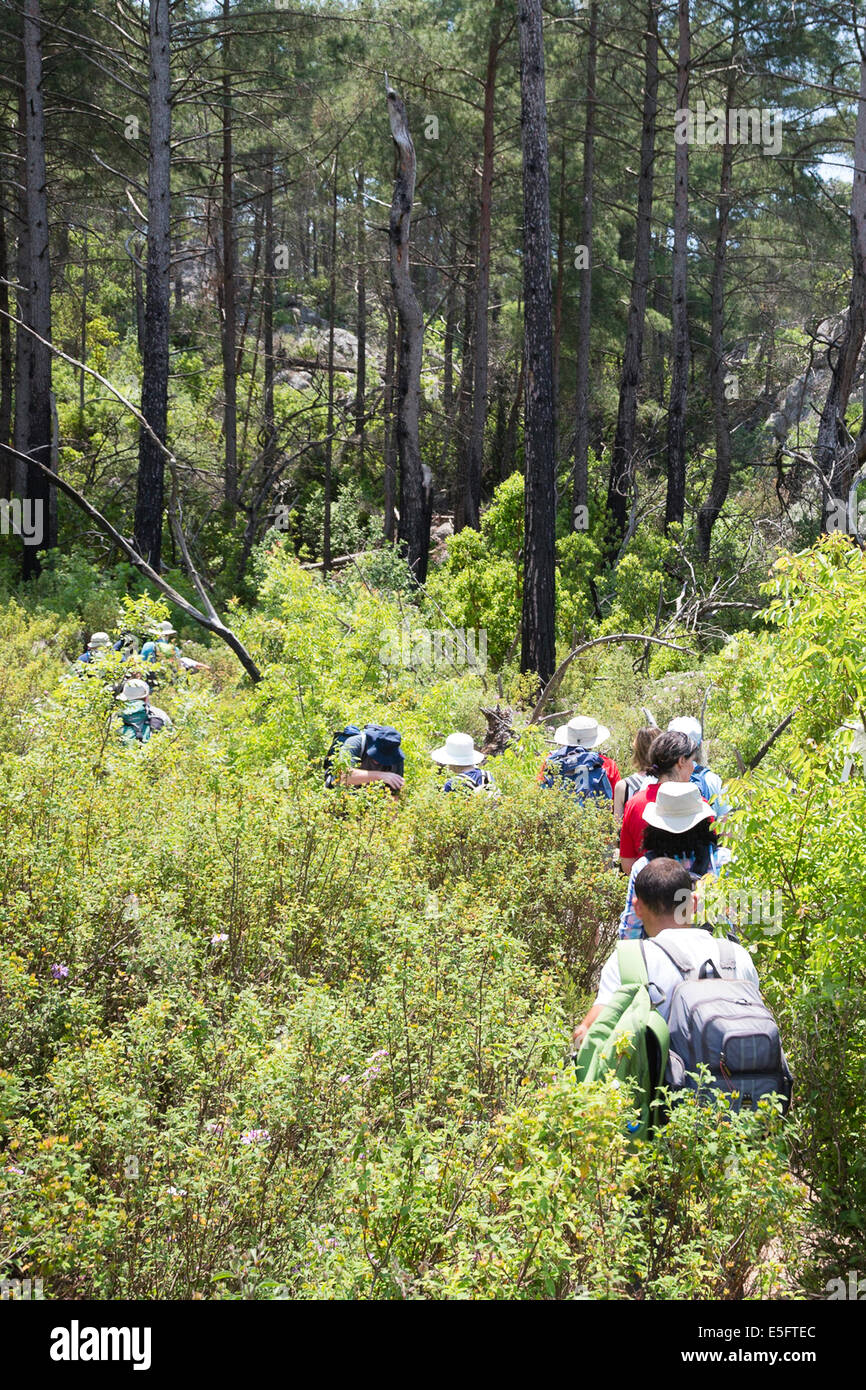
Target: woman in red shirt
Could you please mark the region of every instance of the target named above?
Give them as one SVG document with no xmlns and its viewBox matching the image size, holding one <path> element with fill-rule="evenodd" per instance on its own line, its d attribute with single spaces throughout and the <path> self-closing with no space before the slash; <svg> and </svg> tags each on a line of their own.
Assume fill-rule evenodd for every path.
<svg viewBox="0 0 866 1390">
<path fill-rule="evenodd" d="M 694 769 L 697 746 L 688 735 L 678 732 L 667 732 L 659 735 L 654 741 L 650 750 L 648 771 L 653 780 L 626 803 L 620 835 L 620 866 L 627 875 L 642 852 L 644 827 L 643 810 L 648 803 L 655 801 L 660 785 L 667 782 L 688 782 Z"/>
</svg>

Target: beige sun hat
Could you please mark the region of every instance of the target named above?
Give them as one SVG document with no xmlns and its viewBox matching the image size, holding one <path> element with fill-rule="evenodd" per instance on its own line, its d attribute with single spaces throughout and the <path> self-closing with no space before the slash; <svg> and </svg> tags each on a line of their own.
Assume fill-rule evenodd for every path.
<svg viewBox="0 0 866 1390">
<path fill-rule="evenodd" d="M 567 724 L 559 727 L 554 734 L 554 742 L 566 746 L 575 746 L 587 748 L 595 747 L 605 742 L 610 736 L 610 730 L 592 718 L 580 716 L 574 716 Z"/>
<path fill-rule="evenodd" d="M 133 679 L 125 682 L 121 692 L 115 697 L 118 701 L 130 703 L 144 700 L 150 695 L 150 688 L 144 680 Z"/>
<path fill-rule="evenodd" d="M 449 734 L 444 745 L 431 751 L 430 755 L 431 759 L 443 765 L 464 766 L 476 766 L 483 761 L 485 755 L 475 748 L 472 737 L 460 732 Z"/>
<path fill-rule="evenodd" d="M 96 631 L 91 636 L 87 644 L 88 649 L 92 650 L 94 649 L 106 647 L 111 645 L 111 640 L 108 632 Z"/>
<path fill-rule="evenodd" d="M 699 789 L 694 783 L 662 783 L 659 787 L 655 802 L 648 803 L 643 809 L 643 820 L 649 825 L 676 834 L 683 833 L 693 828 L 703 820 L 714 818 L 715 813 L 702 797 Z"/>
<path fill-rule="evenodd" d="M 160 621 L 153 629 L 154 635 L 162 637 L 177 636 L 176 630 L 169 621 Z"/>
</svg>

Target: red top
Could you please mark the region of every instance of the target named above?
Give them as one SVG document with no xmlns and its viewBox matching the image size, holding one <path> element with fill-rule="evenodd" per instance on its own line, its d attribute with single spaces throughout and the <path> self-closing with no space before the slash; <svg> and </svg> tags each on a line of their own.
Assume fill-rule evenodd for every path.
<svg viewBox="0 0 866 1390">
<path fill-rule="evenodd" d="M 600 754 L 603 763 L 611 785 L 611 789 L 615 790 L 618 781 L 620 780 L 621 774 L 617 764 L 614 760 L 604 754 Z"/>
<path fill-rule="evenodd" d="M 635 859 L 639 858 L 642 852 L 644 830 L 643 811 L 647 804 L 656 800 L 660 784 L 653 781 L 630 798 L 626 804 L 621 828 L 619 852 L 620 858 Z"/>
</svg>

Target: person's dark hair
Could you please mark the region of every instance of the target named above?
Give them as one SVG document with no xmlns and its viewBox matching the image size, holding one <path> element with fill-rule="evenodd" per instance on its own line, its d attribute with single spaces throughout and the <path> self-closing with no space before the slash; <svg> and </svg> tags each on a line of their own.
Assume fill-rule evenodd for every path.
<svg viewBox="0 0 866 1390">
<path fill-rule="evenodd" d="M 650 752 L 654 740 L 660 736 L 660 730 L 654 727 L 644 727 L 637 732 L 633 740 L 632 748 L 634 765 L 640 772 L 647 772 L 651 761 Z"/>
<path fill-rule="evenodd" d="M 652 859 L 637 875 L 634 884 L 634 897 L 656 914 L 672 914 L 685 900 L 682 893 L 690 894 L 692 890 L 692 879 L 688 870 L 681 864 L 670 858 Z"/>
<path fill-rule="evenodd" d="M 711 867 L 711 849 L 717 846 L 718 838 L 709 819 L 704 819 L 689 830 L 676 833 L 645 823 L 643 842 L 643 853 L 652 860 L 661 858 L 678 859 L 689 858 L 692 862 L 692 872 L 699 875 L 707 873 Z"/>
<path fill-rule="evenodd" d="M 694 742 L 685 733 L 668 731 L 658 735 L 653 742 L 649 751 L 650 762 L 647 770 L 652 776 L 657 777 L 669 775 L 680 759 L 694 756 L 696 749 Z"/>
</svg>

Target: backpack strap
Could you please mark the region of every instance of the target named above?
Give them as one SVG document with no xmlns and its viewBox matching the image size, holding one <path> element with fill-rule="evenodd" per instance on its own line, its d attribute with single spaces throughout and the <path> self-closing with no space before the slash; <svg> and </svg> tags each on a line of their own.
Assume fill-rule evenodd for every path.
<svg viewBox="0 0 866 1390">
<path fill-rule="evenodd" d="M 664 953 L 674 965 L 686 981 L 695 978 L 697 974 L 694 966 L 685 954 L 677 947 L 671 944 L 664 946 L 655 938 L 651 938 L 655 946 Z"/>
<path fill-rule="evenodd" d="M 617 958 L 619 969 L 621 984 L 640 984 L 648 987 L 649 983 L 643 940 L 620 940 L 617 945 Z"/>
</svg>

